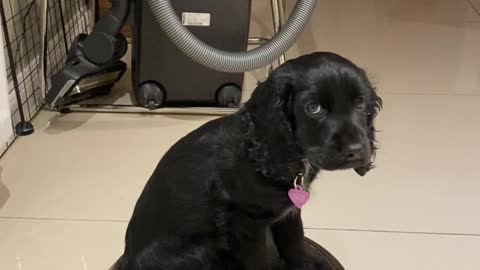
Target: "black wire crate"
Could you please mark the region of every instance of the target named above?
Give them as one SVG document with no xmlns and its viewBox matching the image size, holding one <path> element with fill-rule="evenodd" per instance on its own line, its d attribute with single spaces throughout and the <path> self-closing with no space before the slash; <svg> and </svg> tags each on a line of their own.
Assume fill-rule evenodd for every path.
<svg viewBox="0 0 480 270">
<path fill-rule="evenodd" d="M 48 7 L 45 18 L 43 8 L 46 0 L 0 0 L 0 12 L 3 35 L 3 41 L 7 71 L 9 101 L 11 110 L 12 125 L 17 131 L 15 135 L 23 135 L 18 128 L 19 123 L 30 121 L 43 106 L 42 88 L 42 78 L 46 78 L 46 90 L 50 87 L 50 76 L 61 69 L 65 61 L 68 49 L 75 37 L 81 33 L 89 33 L 92 23 L 93 11 L 88 8 L 90 1 L 78 0 L 47 0 Z M 42 35 L 43 23 L 46 17 L 47 28 L 46 37 Z M 43 59 L 42 56 L 42 45 L 46 45 Z M 42 76 L 42 64 L 45 72 Z M 16 136 L 14 136 L 8 144 L 12 142 Z"/>
</svg>

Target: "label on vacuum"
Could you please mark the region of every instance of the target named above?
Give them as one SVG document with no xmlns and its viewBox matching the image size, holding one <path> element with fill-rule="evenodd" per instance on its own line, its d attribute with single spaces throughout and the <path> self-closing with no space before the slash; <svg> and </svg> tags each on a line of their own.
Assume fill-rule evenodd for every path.
<svg viewBox="0 0 480 270">
<path fill-rule="evenodd" d="M 183 25 L 188 26 L 210 26 L 211 13 L 201 13 L 183 12 L 182 15 L 182 21 Z"/>
</svg>

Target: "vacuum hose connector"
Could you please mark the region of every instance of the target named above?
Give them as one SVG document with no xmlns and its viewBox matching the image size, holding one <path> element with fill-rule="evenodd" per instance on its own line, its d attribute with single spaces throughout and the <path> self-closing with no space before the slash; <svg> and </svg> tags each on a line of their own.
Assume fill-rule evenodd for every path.
<svg viewBox="0 0 480 270">
<path fill-rule="evenodd" d="M 297 40 L 310 20 L 316 5 L 317 0 L 298 0 L 294 9 L 290 17 L 277 34 L 268 42 L 259 47 L 249 51 L 243 52 L 227 52 L 214 48 L 195 37 L 181 22 L 169 0 L 147 0 L 149 6 L 152 11 L 155 18 L 166 35 L 173 43 L 177 47 L 186 55 L 193 60 L 207 67 L 218 71 L 235 73 L 253 70 L 269 65 L 277 59 L 289 49 Z"/>
</svg>

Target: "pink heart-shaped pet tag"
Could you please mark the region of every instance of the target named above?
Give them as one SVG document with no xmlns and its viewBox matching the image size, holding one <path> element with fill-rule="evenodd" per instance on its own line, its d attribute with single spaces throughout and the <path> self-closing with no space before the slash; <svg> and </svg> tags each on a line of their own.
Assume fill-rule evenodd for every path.
<svg viewBox="0 0 480 270">
<path fill-rule="evenodd" d="M 309 192 L 305 191 L 301 186 L 298 186 L 294 189 L 290 189 L 288 193 L 288 195 L 293 204 L 299 209 L 303 207 L 308 201 L 310 197 L 310 196 Z"/>
</svg>

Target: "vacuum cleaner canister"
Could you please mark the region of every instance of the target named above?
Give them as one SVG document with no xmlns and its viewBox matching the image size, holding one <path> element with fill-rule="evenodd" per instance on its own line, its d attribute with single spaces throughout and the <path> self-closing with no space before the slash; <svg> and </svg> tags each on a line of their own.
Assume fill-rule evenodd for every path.
<svg viewBox="0 0 480 270">
<path fill-rule="evenodd" d="M 247 52 L 251 5 L 251 0 L 222 1 L 218 0 L 111 0 L 113 8 L 98 20 L 90 34 L 80 34 L 73 42 L 68 53 L 65 65 L 58 73 L 51 77 L 52 85 L 45 98 L 45 102 L 48 107 L 61 110 L 70 104 L 100 94 L 107 94 L 111 88 L 121 77 L 126 69 L 126 64 L 120 61 L 127 51 L 127 40 L 120 32 L 133 8 L 135 21 L 132 54 L 132 76 L 135 95 L 139 105 L 153 109 L 163 106 L 206 106 L 237 107 L 240 103 L 244 76 L 243 72 L 256 69 L 269 64 L 290 48 L 301 34 L 314 10 L 317 0 L 298 0 L 289 19 L 277 34 L 268 43 Z"/>
<path fill-rule="evenodd" d="M 196 63 L 177 49 L 165 35 L 158 24 L 145 0 L 140 0 L 136 2 L 135 27 L 135 35 L 133 47 L 133 83 L 138 103 L 142 106 L 154 109 L 163 106 L 204 106 L 237 107 L 240 103 L 242 89 L 244 77 L 244 73 L 225 73 L 213 70 Z M 251 0 L 220 1 L 216 0 L 173 0 L 172 4 L 184 26 L 198 38 L 209 45 L 225 51 L 239 52 L 247 50 L 249 32 Z"/>
</svg>

